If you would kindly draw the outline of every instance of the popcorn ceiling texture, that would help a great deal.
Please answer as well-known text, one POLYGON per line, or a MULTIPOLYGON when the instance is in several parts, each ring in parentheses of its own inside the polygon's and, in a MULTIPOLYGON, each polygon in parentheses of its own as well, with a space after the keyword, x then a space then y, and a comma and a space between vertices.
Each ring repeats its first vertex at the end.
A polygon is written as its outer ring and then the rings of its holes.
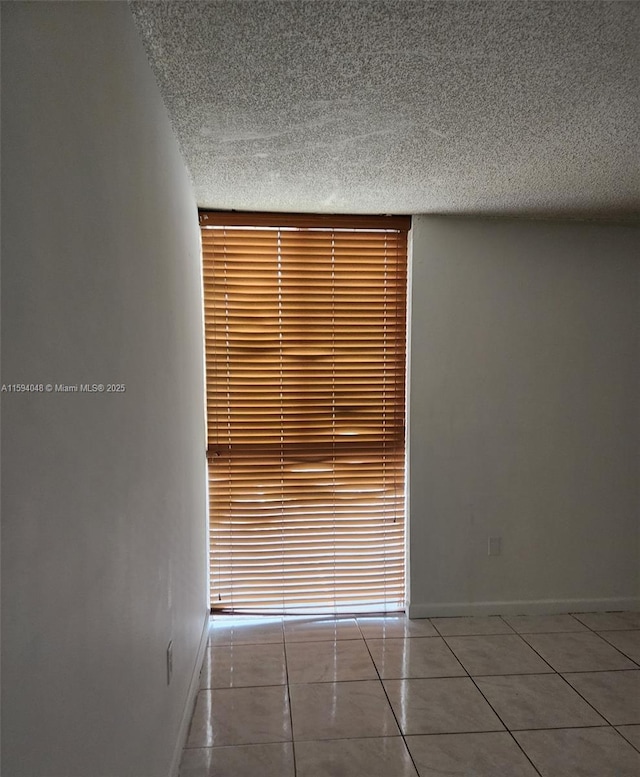
POLYGON ((640 2, 431 2, 360 0, 298 0, 291 2, 226 0, 210 2, 134 2, 130 4, 189 168, 201 208, 351 213, 437 213, 638 220, 640 213, 640 2))

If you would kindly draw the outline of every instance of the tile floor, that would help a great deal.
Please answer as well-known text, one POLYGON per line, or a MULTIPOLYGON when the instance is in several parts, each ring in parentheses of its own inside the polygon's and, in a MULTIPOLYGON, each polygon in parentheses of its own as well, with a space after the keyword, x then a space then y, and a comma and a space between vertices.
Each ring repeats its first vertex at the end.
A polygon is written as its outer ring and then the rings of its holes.
POLYGON ((447 775, 486 777, 640 777, 640 612, 503 617, 407 619, 403 616, 339 618, 262 618, 214 617, 197 700, 179 777, 440 777, 447 775))

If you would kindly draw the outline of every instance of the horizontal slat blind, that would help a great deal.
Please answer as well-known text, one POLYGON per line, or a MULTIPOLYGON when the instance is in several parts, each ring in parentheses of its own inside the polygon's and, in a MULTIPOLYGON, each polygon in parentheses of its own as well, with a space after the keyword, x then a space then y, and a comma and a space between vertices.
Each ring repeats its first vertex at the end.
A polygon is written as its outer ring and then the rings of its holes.
POLYGON ((406 226, 388 228, 382 219, 371 228, 349 229, 342 220, 338 227, 301 221, 297 228, 287 216, 284 227, 271 215, 272 227, 224 226, 224 214, 201 214, 205 297, 212 608, 283 611, 368 605, 375 609, 401 606, 404 595, 404 429, 406 334, 406 226))

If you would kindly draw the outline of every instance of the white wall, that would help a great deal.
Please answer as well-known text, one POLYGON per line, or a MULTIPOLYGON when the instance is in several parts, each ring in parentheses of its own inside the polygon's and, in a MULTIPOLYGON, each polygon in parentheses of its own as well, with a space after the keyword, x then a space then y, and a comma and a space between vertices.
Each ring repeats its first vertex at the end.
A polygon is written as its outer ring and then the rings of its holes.
POLYGON ((639 604, 638 488, 638 452, 640 439, 639 294, 639 229, 625 226, 462 219, 426 216, 414 218, 410 380, 410 594, 412 615, 612 609, 639 604), (487 555, 488 536, 502 537, 502 555, 492 558, 487 555))
POLYGON ((3 774, 7 777, 162 777, 171 771, 207 614, 206 532, 201 291, 197 214, 190 183, 126 3, 17 3, 2 6, 2 178, 3 382, 8 383, 125 383, 125 394, 2 394, 3 425, 2 694, 3 774), (165 651, 170 639, 174 644, 174 677, 167 687, 165 651))

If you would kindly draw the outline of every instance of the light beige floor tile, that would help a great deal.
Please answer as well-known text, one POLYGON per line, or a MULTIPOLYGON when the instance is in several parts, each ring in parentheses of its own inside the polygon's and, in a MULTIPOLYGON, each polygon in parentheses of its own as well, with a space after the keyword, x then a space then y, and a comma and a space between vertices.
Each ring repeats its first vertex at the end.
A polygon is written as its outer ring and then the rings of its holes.
POLYGON ((554 614, 552 615, 533 615, 505 616, 504 619, 518 634, 539 633, 550 633, 587 631, 587 627, 571 615, 567 614, 554 614))
POLYGON ((581 727, 607 725, 606 721, 599 715, 557 674, 545 674, 543 675, 520 675, 481 677, 476 679, 476 684, 509 730, 519 729, 581 727))
POLYGON ((284 649, 284 642, 274 644, 252 644, 216 645, 207 649, 201 676, 201 688, 221 688, 278 685, 286 684, 286 665, 284 649))
POLYGON ((286 649, 289 683, 333 682, 347 680, 358 680, 379 679, 364 640, 342 640, 319 642, 287 642, 286 649))
POLYGON ((632 631, 608 631, 598 632, 600 636, 622 652, 628 657, 638 664, 640 664, 640 630, 634 630, 632 631))
POLYGON ((469 678, 439 678, 430 679, 386 680, 384 685, 401 728, 404 734, 424 734, 488 731, 503 730, 503 726, 489 705, 469 678))
POLYGON ((617 726, 616 728, 621 735, 625 737, 636 749, 640 751, 640 725, 627 725, 623 726, 617 726))
POLYGON ((199 692, 187 742, 187 748, 290 741, 291 737, 290 717, 287 690, 287 686, 273 686, 271 687, 235 688, 216 690, 207 690, 199 692))
POLYGON ((637 777, 640 773, 640 754, 612 728, 589 728, 585 729, 563 729, 516 732, 514 735, 543 777, 626 777, 637 777))
POLYGON ((450 637, 446 638, 447 643, 465 668, 472 675, 490 675, 544 673, 553 671, 516 633, 509 635, 497 635, 450 637))
POLYGON ((510 735, 506 732, 489 732, 487 733, 453 734, 406 737, 407 744, 418 770, 420 777, 451 777, 455 775, 462 777, 537 777, 537 772, 510 735))
POLYGON ((513 634, 513 629, 499 616, 460 617, 432 618, 430 620, 442 636, 484 635, 499 634, 513 634))
POLYGON ((362 635, 354 618, 335 619, 329 618, 324 619, 312 618, 286 618, 284 622, 284 633, 286 642, 319 641, 332 641, 346 639, 362 639, 362 635))
POLYGON ((402 615, 350 618, 283 618, 214 617, 201 681, 214 689, 199 693, 179 777, 250 777, 294 777, 291 716, 296 740, 298 777, 417 777, 376 672, 377 667, 422 777, 456 774, 478 777, 533 777, 535 771, 507 733, 498 717, 449 650, 449 645, 504 721, 531 750, 542 776, 640 777, 640 669, 619 651, 640 659, 640 612, 567 615, 423 619, 411 621, 402 615), (536 653, 536 649, 568 679, 574 693, 536 653), (610 729, 581 696, 620 730, 610 729), (288 661, 290 689, 286 688, 285 648, 288 661), (603 630, 602 639, 587 629, 603 630), (443 642, 433 624, 448 638, 443 642))
POLYGON ((640 612, 624 611, 619 612, 576 613, 572 614, 588 627, 596 631, 615 630, 640 629, 640 612))
POLYGON ((405 616, 387 616, 383 617, 368 616, 356 618, 364 638, 392 638, 438 636, 438 632, 428 619, 415 619, 411 620, 405 616))
POLYGON ((381 678, 386 679, 467 676, 465 671, 441 637, 414 637, 403 639, 367 639, 368 646, 381 678))
POLYGON ((380 681, 357 681, 347 682, 290 685, 294 740, 309 740, 396 736, 400 734, 380 681))
POLYGON ((572 686, 613 725, 632 724, 640 724, 640 670, 633 671, 580 673, 563 675, 572 686))
POLYGON ((381 737, 366 739, 351 739, 296 742, 296 761, 297 777, 373 777, 418 777, 402 737, 381 737))
POLYGON ((539 634, 522 635, 524 639, 558 672, 564 672, 597 671, 636 668, 634 664, 617 650, 596 634, 587 632, 587 633, 539 634))
POLYGON ((183 777, 257 777, 294 777, 295 772, 292 743, 280 743, 249 745, 225 747, 184 749, 179 775, 183 777))
POLYGON ((283 635, 282 618, 265 618, 255 617, 251 618, 228 616, 214 616, 209 629, 209 645, 234 644, 258 644, 283 642, 283 635))

